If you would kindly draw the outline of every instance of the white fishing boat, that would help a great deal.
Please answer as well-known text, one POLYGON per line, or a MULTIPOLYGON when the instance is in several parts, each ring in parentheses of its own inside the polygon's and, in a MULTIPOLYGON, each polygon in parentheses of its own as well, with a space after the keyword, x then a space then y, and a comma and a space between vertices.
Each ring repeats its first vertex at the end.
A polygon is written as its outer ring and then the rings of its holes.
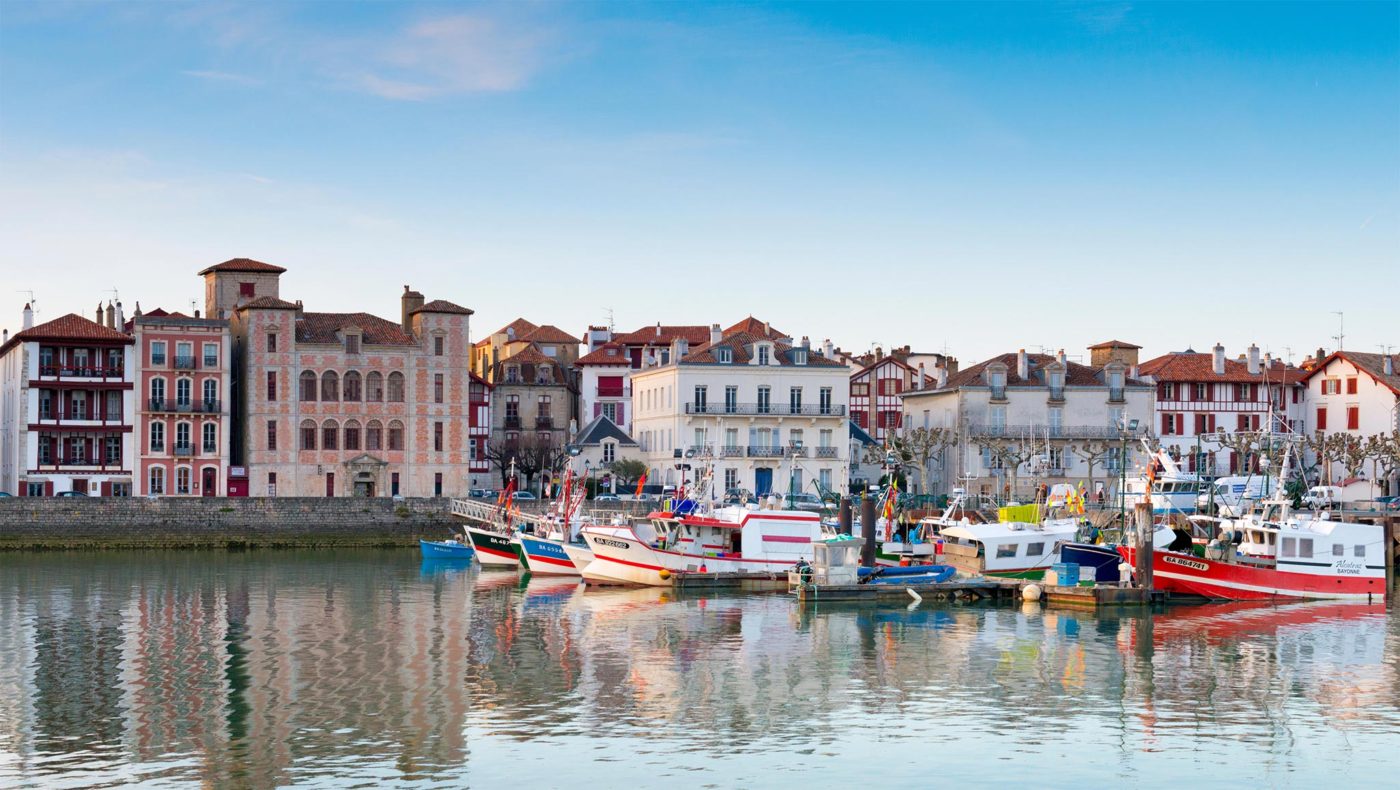
POLYGON ((1123 507, 1130 511, 1139 503, 1149 499, 1156 514, 1191 514, 1197 511, 1198 496, 1203 484, 1199 475, 1183 471, 1178 463, 1163 449, 1153 450, 1143 441, 1149 457, 1148 462, 1155 466, 1155 481, 1151 481, 1146 474, 1127 478, 1124 482, 1123 507))
POLYGON ((940 532, 943 542, 943 561, 967 576, 994 576, 1039 579, 1052 564, 1059 562, 1060 545, 1074 540, 1080 525, 1077 518, 1057 518, 1040 521, 1003 521, 984 523, 973 523, 965 516, 957 522, 941 526, 940 532))

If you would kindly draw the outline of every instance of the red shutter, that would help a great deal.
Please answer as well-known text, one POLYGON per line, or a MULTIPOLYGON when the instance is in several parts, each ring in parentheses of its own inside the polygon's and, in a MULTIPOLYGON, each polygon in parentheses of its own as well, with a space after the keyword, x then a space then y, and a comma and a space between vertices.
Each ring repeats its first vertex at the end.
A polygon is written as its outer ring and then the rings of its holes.
POLYGON ((1350 430, 1355 430, 1359 428, 1359 407, 1352 406, 1347 408, 1347 428, 1350 430))
POLYGON ((1208 432, 1212 433, 1216 432, 1216 415, 1212 413, 1213 414, 1208 415, 1208 432))
POLYGON ((52 481, 47 481, 43 484, 44 488, 44 497, 52 497, 54 494, 54 485, 52 481))
POLYGON ((593 417, 595 418, 601 415, 601 403, 595 403, 594 408, 593 417))
POLYGON ((1158 400, 1166 400, 1166 382, 1158 382, 1158 392, 1157 394, 1158 400))
POLYGON ((100 484, 100 495, 103 497, 110 497, 112 494, 112 482, 105 481, 100 484))
POLYGON ((1201 434, 1206 433, 1206 415, 1199 413, 1195 415, 1195 434, 1201 434))
POLYGON ((1317 430, 1327 430, 1327 412, 1326 407, 1318 407, 1316 414, 1316 426, 1317 430))
POLYGON ((1347 378, 1347 394, 1357 394, 1358 389, 1357 378, 1347 378))
POLYGON ((1171 430, 1172 424, 1172 415, 1168 414, 1162 414, 1162 435, 1169 435, 1173 432, 1171 430))
POLYGON ((624 415, 625 405, 622 403, 618 403, 616 407, 617 424, 621 425, 625 425, 625 413, 624 415))

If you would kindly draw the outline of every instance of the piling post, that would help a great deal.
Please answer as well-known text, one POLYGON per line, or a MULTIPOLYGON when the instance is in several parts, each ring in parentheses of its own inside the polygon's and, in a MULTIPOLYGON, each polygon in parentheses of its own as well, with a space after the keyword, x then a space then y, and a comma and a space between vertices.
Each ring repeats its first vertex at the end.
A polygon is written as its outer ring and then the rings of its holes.
POLYGON ((876 529, 875 500, 868 496, 863 496, 861 503, 862 535, 864 542, 861 552, 861 564, 866 567, 871 567, 875 564, 876 546, 876 529))
POLYGON ((1144 498, 1148 500, 1135 505, 1135 519, 1136 523, 1135 538, 1135 546, 1136 572, 1139 586, 1147 590, 1151 590, 1153 581, 1152 572, 1154 550, 1152 540, 1152 506, 1150 498, 1144 498))
POLYGON ((1392 607, 1393 603, 1396 580, 1396 559, 1397 551, 1400 547, 1396 540, 1396 532, 1397 526, 1392 519, 1386 518, 1383 522, 1386 526, 1382 529, 1384 550, 1386 579, 1385 588, 1385 600, 1387 607, 1392 607))
POLYGON ((849 496, 842 496, 840 500, 838 515, 839 532, 844 535, 852 535, 853 519, 852 504, 849 496))

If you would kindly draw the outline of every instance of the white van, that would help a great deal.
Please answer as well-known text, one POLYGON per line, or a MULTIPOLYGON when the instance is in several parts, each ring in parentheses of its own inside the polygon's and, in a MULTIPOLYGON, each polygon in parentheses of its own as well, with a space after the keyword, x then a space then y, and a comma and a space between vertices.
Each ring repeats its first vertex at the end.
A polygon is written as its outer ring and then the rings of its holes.
POLYGON ((1213 501, 1218 516, 1228 518, 1237 518, 1247 513, 1253 504, 1267 497, 1277 496, 1280 484, 1276 478, 1260 475, 1222 477, 1213 482, 1209 488, 1197 496, 1197 509, 1203 513, 1213 501))
POLYGON ((1316 509, 1324 509, 1332 507, 1341 502, 1341 487, 1320 485, 1311 487, 1302 499, 1302 505, 1316 509))

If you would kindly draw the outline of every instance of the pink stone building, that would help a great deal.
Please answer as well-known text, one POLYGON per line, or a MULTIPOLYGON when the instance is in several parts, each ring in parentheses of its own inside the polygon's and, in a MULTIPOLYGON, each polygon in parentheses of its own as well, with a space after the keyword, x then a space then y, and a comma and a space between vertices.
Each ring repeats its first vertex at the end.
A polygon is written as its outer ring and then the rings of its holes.
POLYGON ((428 301, 405 285, 398 323, 366 313, 313 312, 280 297, 281 267, 247 259, 235 259, 204 269, 208 315, 231 317, 237 377, 234 394, 241 425, 232 450, 233 464, 246 467, 251 496, 465 496, 471 485, 472 433, 469 309, 441 300, 428 301))
POLYGON ((135 429, 140 454, 135 481, 138 495, 177 496, 220 496, 228 494, 232 339, 228 321, 156 310, 143 315, 139 311, 127 327, 135 342, 137 369, 138 413, 135 429))

